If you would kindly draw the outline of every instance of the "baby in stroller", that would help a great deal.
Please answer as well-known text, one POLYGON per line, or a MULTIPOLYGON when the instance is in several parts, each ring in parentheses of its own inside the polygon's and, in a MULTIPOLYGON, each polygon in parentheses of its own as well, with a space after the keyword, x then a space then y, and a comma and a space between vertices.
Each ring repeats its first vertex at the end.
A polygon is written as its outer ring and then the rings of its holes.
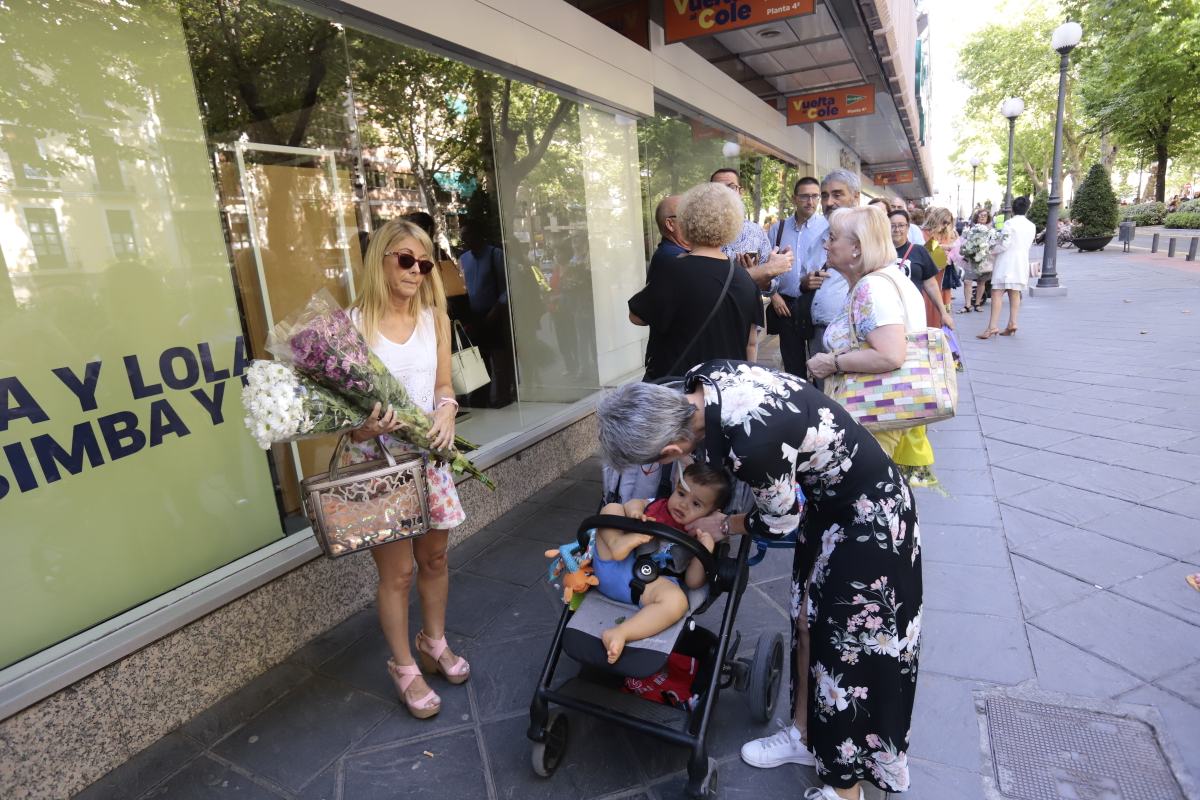
MULTIPOLYGON (((657 577, 643 586, 638 597, 637 587, 632 581, 637 548, 655 539, 650 535, 623 532, 615 529, 599 529, 596 534, 593 567, 600 592, 614 601, 641 606, 639 611, 616 626, 603 631, 601 636, 609 663, 617 663, 627 642, 651 637, 671 627, 688 612, 688 598, 674 578, 657 577)), ((686 526, 724 507, 729 502, 731 487, 726 474, 703 463, 694 463, 683 471, 669 496, 649 502, 637 499, 624 503, 609 503, 601 510, 602 514, 616 515, 660 523, 693 536, 711 553, 716 545, 712 537, 702 532, 691 534, 686 526)), ((694 558, 685 570, 684 581, 688 588, 699 588, 705 584, 704 568, 694 558)))

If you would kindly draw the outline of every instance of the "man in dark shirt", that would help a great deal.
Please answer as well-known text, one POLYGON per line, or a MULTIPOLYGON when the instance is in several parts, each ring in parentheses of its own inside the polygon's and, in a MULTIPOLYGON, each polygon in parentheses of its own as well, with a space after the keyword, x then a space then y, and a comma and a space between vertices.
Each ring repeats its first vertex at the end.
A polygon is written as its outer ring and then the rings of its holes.
POLYGON ((682 237, 676 217, 679 195, 669 195, 661 200, 655 210, 655 222, 662 238, 652 256, 647 269, 647 278, 655 270, 656 266, 666 261, 674 259, 688 252, 688 248, 682 237))
POLYGON ((910 218, 907 210, 898 208, 890 212, 889 219, 892 241, 896 248, 898 266, 913 282, 919 291, 923 292, 934 301, 936 307, 943 309, 942 318, 942 325, 954 329, 953 315, 945 311, 937 278, 938 269, 928 252, 923 246, 909 241, 908 232, 910 218))
POLYGON ((632 322, 650 326, 644 381, 651 381, 664 377, 681 356, 685 357, 679 373, 697 363, 717 358, 746 359, 756 324, 761 319, 762 307, 758 288, 744 269, 736 268, 727 293, 713 318, 701 331, 694 345, 684 352, 715 305, 728 273, 728 261, 685 255, 666 260, 655 266, 645 287, 628 301, 632 322))

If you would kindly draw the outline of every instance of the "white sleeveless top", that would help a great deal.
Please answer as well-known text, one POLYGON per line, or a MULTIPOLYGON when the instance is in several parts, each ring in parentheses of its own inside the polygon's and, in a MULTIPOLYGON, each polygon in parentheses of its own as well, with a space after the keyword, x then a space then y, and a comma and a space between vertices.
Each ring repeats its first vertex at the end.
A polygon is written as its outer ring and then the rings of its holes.
MULTIPOLYGON (((437 344, 434 312, 428 308, 421 312, 413 332, 405 343, 394 342, 378 332, 374 341, 368 343, 372 350, 405 388, 415 405, 427 412, 433 412, 437 365, 437 344)), ((352 321, 361 329, 359 310, 355 309, 351 312, 352 321)))

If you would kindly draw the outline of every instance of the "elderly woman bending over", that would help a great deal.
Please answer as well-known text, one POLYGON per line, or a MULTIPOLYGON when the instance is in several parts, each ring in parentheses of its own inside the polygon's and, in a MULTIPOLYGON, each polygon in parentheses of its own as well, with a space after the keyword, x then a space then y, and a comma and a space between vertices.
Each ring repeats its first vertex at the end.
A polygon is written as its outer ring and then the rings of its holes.
MULTIPOLYGON (((606 397, 597 408, 600 445, 608 462, 619 465, 674 461, 690 455, 701 443, 709 465, 726 469, 753 490, 754 506, 747 514, 714 513, 686 526, 717 538, 744 533, 778 538, 800 528, 792 566, 792 727, 746 744, 741 757, 753 767, 768 768, 791 762, 814 767, 825 785, 808 789, 806 797, 822 800, 863 800, 862 783, 869 782, 888 792, 905 792, 910 782, 907 754, 920 645, 922 589, 918 519, 912 494, 874 439, 842 407, 806 382, 789 374, 740 361, 710 361, 691 368, 681 390, 644 383, 627 384, 606 397), (801 519, 797 488, 809 499, 801 519)), ((882 212, 874 210, 883 226, 882 242, 889 242, 882 212)), ((851 359, 880 358, 863 351, 851 359)))

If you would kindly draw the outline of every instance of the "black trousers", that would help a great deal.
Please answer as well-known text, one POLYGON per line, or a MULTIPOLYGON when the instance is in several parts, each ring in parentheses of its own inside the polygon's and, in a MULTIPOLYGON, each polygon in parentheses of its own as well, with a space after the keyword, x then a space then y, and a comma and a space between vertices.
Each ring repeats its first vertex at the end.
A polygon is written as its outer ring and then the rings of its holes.
POLYGON ((798 323, 797 304, 799 298, 781 294, 791 313, 790 317, 777 317, 779 329, 779 344, 783 370, 804 379, 807 374, 807 346, 808 340, 804 326, 798 323))

